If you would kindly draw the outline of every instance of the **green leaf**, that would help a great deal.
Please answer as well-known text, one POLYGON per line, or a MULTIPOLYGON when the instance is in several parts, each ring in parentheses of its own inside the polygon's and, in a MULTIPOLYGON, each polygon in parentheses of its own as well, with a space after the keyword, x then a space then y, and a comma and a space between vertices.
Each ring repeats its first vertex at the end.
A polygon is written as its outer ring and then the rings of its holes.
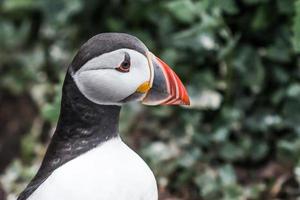
POLYGON ((8 11, 12 11, 22 9, 30 9, 35 8, 39 5, 37 1, 33 0, 5 0, 2 5, 3 10, 8 11))
POLYGON ((60 110, 61 103, 60 105, 61 97, 61 90, 58 88, 62 86, 57 86, 55 89, 56 96, 53 102, 49 102, 45 104, 42 108, 42 116, 43 116, 45 120, 50 121, 52 123, 58 122, 57 121, 59 116, 60 110))
POLYGON ((277 0, 277 5, 280 13, 285 14, 289 14, 294 12, 294 1, 296 0, 277 0))
POLYGON ((219 0, 218 3, 221 9, 225 11, 226 13, 231 14, 236 14, 240 11, 239 10, 237 6, 235 1, 233 0, 219 0))
POLYGON ((221 157, 227 160, 232 161, 242 158, 244 156, 244 152, 240 150, 242 150, 242 148, 237 145, 233 143, 228 141, 228 142, 223 145, 219 153, 221 157))
POLYGON ((288 87, 287 92, 287 96, 290 97, 298 99, 300 98, 300 85, 299 83, 296 83, 292 84, 288 87))
POLYGON ((219 175, 222 185, 226 186, 231 185, 236 183, 236 177, 235 172, 232 166, 228 164, 224 166, 222 166, 219 170, 219 175))
POLYGON ((294 48, 297 53, 300 53, 300 0, 297 0, 295 3, 295 9, 296 13, 294 19, 293 29, 294 35, 293 40, 294 48))
POLYGON ((166 6, 171 13, 179 20, 186 23, 192 23, 194 20, 196 16, 194 4, 192 1, 188 0, 174 0, 176 1, 172 1, 166 4, 166 6))
POLYGON ((253 30, 256 31, 264 29, 269 25, 269 21, 267 20, 266 20, 269 16, 269 11, 268 13, 269 8, 266 6, 260 6, 256 11, 251 25, 253 30))

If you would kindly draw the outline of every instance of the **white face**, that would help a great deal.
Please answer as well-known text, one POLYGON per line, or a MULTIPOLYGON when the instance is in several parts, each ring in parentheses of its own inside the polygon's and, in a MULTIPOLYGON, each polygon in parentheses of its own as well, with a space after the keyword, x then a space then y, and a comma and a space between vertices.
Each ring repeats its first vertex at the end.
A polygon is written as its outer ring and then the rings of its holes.
POLYGON ((138 87, 145 82, 150 81, 151 77, 150 67, 147 58, 142 54, 134 50, 124 48, 103 54, 90 60, 86 63, 74 74, 73 73, 73 78, 77 86, 83 95, 94 103, 101 104, 111 105, 116 104, 120 104, 120 101, 131 95, 135 93, 138 87), (128 61, 128 56, 130 60, 130 64, 129 71, 119 71, 117 70, 125 60, 128 61))

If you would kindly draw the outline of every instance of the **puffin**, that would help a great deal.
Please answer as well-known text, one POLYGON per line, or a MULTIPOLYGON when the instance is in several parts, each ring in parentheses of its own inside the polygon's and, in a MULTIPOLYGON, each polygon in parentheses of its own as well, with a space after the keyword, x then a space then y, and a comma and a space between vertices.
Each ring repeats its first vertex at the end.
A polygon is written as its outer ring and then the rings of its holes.
POLYGON ((91 38, 82 45, 68 67, 62 88, 61 108, 56 128, 39 169, 37 173, 18 198, 18 200, 142 200, 158 200, 157 184, 153 173, 143 159, 122 141, 118 130, 119 116, 122 106, 129 102, 140 102, 146 105, 190 105, 190 100, 187 92, 181 81, 172 69, 163 61, 148 50, 144 43, 134 36, 124 33, 101 33, 91 38))

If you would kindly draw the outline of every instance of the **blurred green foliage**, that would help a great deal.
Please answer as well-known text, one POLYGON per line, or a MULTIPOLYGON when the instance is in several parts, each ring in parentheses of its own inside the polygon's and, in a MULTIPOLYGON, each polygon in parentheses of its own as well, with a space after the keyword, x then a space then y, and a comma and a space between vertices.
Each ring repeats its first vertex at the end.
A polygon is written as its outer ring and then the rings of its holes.
MULTIPOLYGON (((293 199, 300 196, 299 188, 300 178, 300 0, 171 0, 167 1, 151 0, 104 1, 90 0, 55 1, 47 0, 2 0, 0 4, 0 89, 18 96, 25 93, 30 95, 39 109, 38 123, 49 123, 54 127, 59 113, 60 97, 60 90, 66 67, 71 60, 79 46, 90 37, 100 32, 127 32, 140 38, 151 50, 169 63, 187 85, 192 102, 192 106, 188 108, 164 107, 145 107, 130 105, 123 110, 121 128, 125 140, 147 160, 156 175, 160 189, 161 199, 170 196, 186 199, 268 199, 272 198, 293 199)), ((26 155, 21 169, 31 165, 34 159, 42 157, 41 148, 34 149, 33 143, 42 144, 38 137, 43 128, 34 125, 29 134, 35 133, 34 137, 24 136, 25 143, 22 147, 26 155)), ((20 163, 13 162, 7 173, 20 163)))

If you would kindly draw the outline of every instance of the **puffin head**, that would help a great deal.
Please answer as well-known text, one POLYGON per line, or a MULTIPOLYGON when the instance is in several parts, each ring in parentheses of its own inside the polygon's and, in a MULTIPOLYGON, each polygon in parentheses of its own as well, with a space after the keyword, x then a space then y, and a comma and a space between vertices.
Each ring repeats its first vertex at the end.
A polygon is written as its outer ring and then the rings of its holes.
POLYGON ((80 92, 89 100, 97 104, 108 105, 120 105, 126 102, 133 101, 140 101, 144 104, 149 105, 167 104, 168 105, 178 105, 180 104, 189 105, 189 98, 186 90, 179 78, 167 64, 150 52, 144 44, 140 40, 133 36, 122 33, 102 33, 91 38, 80 48, 69 67, 69 72, 80 92))

